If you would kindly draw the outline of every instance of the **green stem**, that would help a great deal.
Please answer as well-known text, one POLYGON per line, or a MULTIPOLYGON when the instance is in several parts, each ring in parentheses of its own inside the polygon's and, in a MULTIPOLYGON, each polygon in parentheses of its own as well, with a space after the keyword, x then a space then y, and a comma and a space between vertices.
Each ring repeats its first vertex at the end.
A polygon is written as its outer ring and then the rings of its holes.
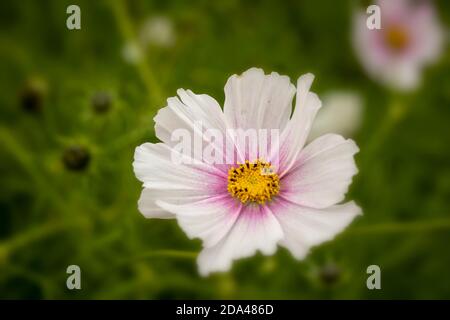
POLYGON ((9 152, 17 161, 23 168, 36 182, 41 183, 43 178, 37 173, 34 163, 33 159, 20 144, 14 136, 10 131, 10 130, 4 127, 0 126, 0 141, 2 141, 3 149, 9 152))
POLYGON ((347 231, 343 236, 368 235, 391 234, 403 233, 416 232, 422 232, 439 231, 446 230, 450 229, 450 219, 437 219, 433 221, 412 221, 407 223, 393 222, 381 224, 370 226, 366 226, 356 227, 347 231))
MULTIPOLYGON (((133 43, 137 45, 142 53, 142 48, 136 40, 134 29, 130 18, 128 14, 126 6, 122 0, 116 0, 114 1, 107 1, 110 5, 122 36, 127 43, 133 43)), ((147 88, 149 92, 150 100, 154 103, 158 104, 162 102, 164 98, 162 91, 158 83, 155 79, 152 72, 150 72, 151 68, 149 62, 144 58, 139 60, 137 64, 136 64, 138 72, 147 88)))
POLYGON ((41 172, 42 168, 38 165, 38 161, 35 159, 26 150, 10 131, 10 130, 4 127, 0 126, 0 141, 2 141, 4 150, 10 153, 14 157, 18 164, 22 166, 22 167, 35 183, 38 189, 47 191, 46 194, 57 205, 61 208, 65 208, 65 204, 66 205, 58 195, 59 193, 54 190, 53 186, 49 183, 49 179, 41 172))
POLYGON ((148 130, 148 126, 140 125, 138 124, 135 129, 131 130, 131 131, 126 133, 112 142, 110 143, 101 150, 100 149, 98 153, 107 154, 113 153, 128 147, 135 147, 136 145, 142 138, 148 130))
POLYGON ((72 228, 77 227, 81 227, 83 224, 81 220, 77 220, 75 221, 71 221, 70 224, 66 222, 54 221, 41 225, 34 227, 23 232, 4 242, 0 243, 0 261, 5 259, 14 251, 26 246, 31 243, 38 241, 53 234, 72 228))
POLYGON ((173 249, 163 249, 161 250, 149 251, 142 254, 137 257, 140 259, 142 259, 154 257, 168 257, 172 258, 189 259, 194 259, 197 257, 198 253, 193 251, 171 250, 173 249))
POLYGON ((372 136, 367 144, 366 143, 365 151, 367 162, 374 158, 379 148, 384 142, 393 128, 404 118, 410 108, 407 105, 408 102, 402 97, 392 95, 391 99, 385 118, 381 123, 378 129, 372 136))
POLYGON ((130 264, 130 262, 151 258, 167 258, 184 259, 191 260, 196 258, 199 252, 168 249, 157 249, 152 251, 148 251, 140 254, 133 257, 133 256, 126 258, 121 259, 115 267, 120 267, 124 265, 130 264))

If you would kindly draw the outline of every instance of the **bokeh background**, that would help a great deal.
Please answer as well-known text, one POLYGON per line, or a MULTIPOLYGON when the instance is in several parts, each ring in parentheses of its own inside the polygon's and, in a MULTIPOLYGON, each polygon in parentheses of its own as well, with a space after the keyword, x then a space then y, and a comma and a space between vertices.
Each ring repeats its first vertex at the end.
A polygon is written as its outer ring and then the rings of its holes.
MULTIPOLYGON (((422 85, 416 91, 405 93, 397 92, 372 80, 357 59, 351 42, 352 14, 356 7, 367 8, 368 1, 236 1, 153 1, 135 0, 62 1, 1 0, 0 8, 0 298, 66 299, 260 298, 289 299, 340 298, 413 299, 450 298, 450 72, 450 55, 447 49, 434 64, 424 70, 422 85), (362 150, 356 158, 360 172, 353 182, 348 196, 362 206, 364 214, 334 240, 313 249, 305 261, 298 262, 282 247, 271 258, 260 255, 237 261, 230 272, 202 278, 197 273, 195 258, 201 247, 200 241, 189 241, 174 221, 145 219, 136 209, 141 187, 132 170, 134 147, 146 141, 156 142, 152 119, 167 97, 174 96, 177 88, 189 88, 198 93, 206 93, 223 102, 223 87, 228 77, 254 66, 289 75, 293 81, 304 72, 313 72, 317 77, 312 89, 320 95, 330 91, 349 90, 358 94, 363 105, 360 128, 351 134, 362 150), (82 290, 66 289, 66 267, 72 264, 80 265, 82 273, 82 290), (372 264, 380 265, 382 273, 382 290, 366 289, 366 268, 372 264), (75 3, 81 7, 81 30, 66 29, 66 7, 75 3)), ((450 1, 435 2, 439 19, 445 27, 450 24, 450 1)))

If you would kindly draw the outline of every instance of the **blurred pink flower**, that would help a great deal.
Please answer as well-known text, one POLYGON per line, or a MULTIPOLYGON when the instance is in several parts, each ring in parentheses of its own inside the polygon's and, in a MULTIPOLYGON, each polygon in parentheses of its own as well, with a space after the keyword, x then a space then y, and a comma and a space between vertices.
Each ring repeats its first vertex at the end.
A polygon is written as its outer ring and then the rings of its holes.
POLYGON ((406 91, 415 89, 420 84, 422 70, 425 65, 435 62, 443 51, 444 31, 439 22, 433 4, 429 1, 389 0, 379 0, 375 3, 381 8, 381 29, 370 30, 366 25, 366 21, 369 16, 366 12, 359 11, 355 14, 354 21, 353 40, 356 53, 364 67, 372 78, 388 86, 398 90, 406 91))
POLYGON ((198 95, 189 90, 178 89, 178 97, 168 98, 166 107, 160 110, 154 120, 156 135, 163 143, 146 143, 136 148, 134 160, 134 172, 144 186, 138 206, 143 215, 148 218, 175 219, 190 238, 200 238, 203 242, 203 249, 197 260, 201 275, 206 275, 212 272, 229 270, 233 260, 251 256, 259 251, 266 255, 274 254, 278 244, 287 248, 298 259, 304 258, 311 247, 331 239, 345 228, 362 210, 352 201, 341 204, 352 178, 358 172, 353 155, 359 151, 354 141, 335 134, 325 134, 305 146, 314 117, 322 104, 317 95, 309 90, 314 77, 311 73, 298 78, 296 89, 288 77, 273 73, 267 75, 260 69, 252 68, 238 76, 231 76, 225 86, 225 101, 223 111, 216 99, 204 94, 198 95), (209 141, 202 129, 197 126, 198 121, 226 136, 229 129, 258 130, 280 130, 280 143, 275 145, 263 137, 254 139, 258 145, 269 143, 271 149, 266 158, 262 158, 260 152, 254 159, 236 139, 229 147, 223 148, 217 140, 209 141), (209 163, 203 159, 189 161, 185 164, 174 163, 172 159, 177 143, 172 138, 172 133, 182 128, 192 136, 192 140, 208 141, 221 158, 227 158, 226 153, 236 154, 237 158, 232 163, 222 164, 209 163), (295 108, 292 112, 292 101, 296 93, 295 108), (278 165, 272 167, 274 158, 279 158, 278 165))

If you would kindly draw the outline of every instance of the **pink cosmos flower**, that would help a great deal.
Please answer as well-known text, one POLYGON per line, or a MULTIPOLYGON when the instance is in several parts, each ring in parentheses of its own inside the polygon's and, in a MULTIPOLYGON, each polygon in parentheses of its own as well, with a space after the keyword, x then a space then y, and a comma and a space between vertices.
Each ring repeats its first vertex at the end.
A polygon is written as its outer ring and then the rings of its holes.
POLYGON ((266 255, 274 254, 278 245, 284 246, 298 259, 304 258, 312 247, 332 238, 346 227, 362 211, 353 201, 341 204, 352 178, 358 172, 353 155, 359 151, 355 143, 335 134, 326 134, 304 146, 314 118, 322 103, 316 94, 309 91, 314 77, 310 73, 299 77, 296 89, 288 77, 273 73, 266 75, 261 69, 251 68, 240 76, 232 75, 225 86, 225 102, 223 111, 216 100, 205 94, 198 95, 189 90, 178 89, 178 97, 168 98, 168 105, 160 110, 154 120, 156 135, 163 143, 146 143, 136 148, 134 166, 135 175, 143 182, 144 188, 138 203, 139 209, 146 218, 176 219, 183 230, 190 238, 200 238, 203 243, 203 249, 197 259, 200 273, 205 276, 211 272, 229 270, 233 260, 251 256, 259 251, 266 255), (185 163, 175 163, 172 156, 178 152, 171 133, 181 128, 192 134, 192 140, 199 139, 205 141, 225 160, 227 151, 236 156, 234 163, 213 163, 191 158, 185 163), (258 136, 256 143, 260 145, 268 143, 269 151, 263 159, 260 153, 253 155, 234 139, 232 145, 224 147, 214 140, 205 137, 205 129, 211 128, 227 137, 229 129, 260 129, 279 130, 279 143, 264 140, 264 136, 258 136), (296 93, 295 108, 292 112, 292 101, 296 93), (199 122, 203 123, 203 128, 197 127, 199 122))
POLYGON ((395 89, 406 91, 415 89, 421 83, 421 75, 423 67, 437 60, 443 50, 444 33, 431 1, 387 0, 379 0, 375 3, 380 7, 381 15, 381 29, 370 30, 365 23, 369 15, 364 12, 355 13, 353 39, 357 56, 371 77, 380 82, 395 89))

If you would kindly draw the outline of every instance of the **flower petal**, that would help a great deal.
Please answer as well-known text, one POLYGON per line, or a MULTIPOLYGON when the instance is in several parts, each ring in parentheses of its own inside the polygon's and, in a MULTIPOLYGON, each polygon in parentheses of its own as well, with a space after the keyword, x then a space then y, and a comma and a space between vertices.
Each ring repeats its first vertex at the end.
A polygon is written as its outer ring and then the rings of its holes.
POLYGON ((203 240, 203 247, 211 247, 217 244, 229 231, 234 224, 243 206, 233 199, 227 194, 225 194, 198 201, 181 204, 176 204, 164 201, 156 201, 157 205, 166 210, 176 215, 177 220, 180 226, 190 238, 198 238, 203 240))
POLYGON ((176 217, 175 215, 163 209, 155 203, 157 200, 161 200, 170 202, 176 204, 182 204, 187 202, 191 202, 201 200, 208 197, 194 190, 165 190, 151 189, 143 188, 138 204, 139 211, 147 218, 171 219, 176 217))
POLYGON ((280 199, 273 204, 275 215, 281 226, 284 233, 284 237, 280 244, 285 247, 298 259, 303 259, 308 253, 311 247, 332 239, 336 235, 351 223, 356 216, 361 214, 361 209, 353 202, 334 206, 323 209, 315 209, 305 207, 280 199))
POLYGON ((309 92, 310 87, 314 78, 313 74, 307 74, 299 77, 297 84, 297 89, 296 106, 292 117, 283 131, 281 135, 280 142, 281 150, 279 150, 279 156, 281 167, 280 176, 283 176, 293 165, 304 145, 309 133, 315 116, 321 105, 321 101, 315 93, 309 92))
POLYGON ((241 76, 234 75, 229 78, 225 86, 225 98, 224 111, 229 127, 237 129, 279 129, 284 128, 288 120, 292 110, 292 100, 295 93, 295 88, 291 83, 289 77, 280 75, 274 72, 269 75, 265 75, 263 70, 256 68, 251 68, 243 73, 241 76))
MULTIPOLYGON (((178 139, 173 139, 173 133, 182 130, 186 131, 192 141, 200 141, 205 145, 211 145, 213 149, 224 159, 224 142, 217 144, 213 141, 208 139, 204 133, 208 129, 215 129, 222 133, 223 138, 226 133, 225 117, 219 104, 211 97, 207 95, 195 95, 192 91, 180 89, 177 92, 180 98, 174 97, 167 99, 168 106, 160 109, 154 119, 155 123, 155 132, 157 137, 168 146, 173 147, 179 143, 178 139)), ((189 144, 188 149, 183 151, 193 157, 194 153, 193 145, 189 144)))
POLYGON ((232 261, 241 258, 252 256, 259 250, 266 255, 272 255, 276 250, 277 243, 283 238, 283 232, 277 220, 267 207, 261 206, 245 206, 240 213, 238 218, 229 232, 216 246, 204 248, 200 254, 197 261, 200 273, 205 276, 212 272, 222 271, 226 271, 230 269, 232 261))
POLYGON ((295 165, 287 175, 281 180, 282 189, 282 195, 289 200, 300 205, 316 208, 324 208, 342 201, 354 175, 358 172, 354 159, 354 154, 360 151, 352 139, 345 140, 342 136, 331 134, 327 134, 315 140, 302 150, 295 165))
POLYGON ((195 190, 202 194, 208 195, 220 193, 226 188, 226 179, 224 179, 223 173, 208 165, 197 161, 190 164, 179 164, 171 160, 175 151, 164 144, 160 143, 154 144, 150 143, 146 143, 136 148, 135 155, 135 159, 133 164, 136 177, 144 183, 144 187, 152 189, 175 190, 195 190))

